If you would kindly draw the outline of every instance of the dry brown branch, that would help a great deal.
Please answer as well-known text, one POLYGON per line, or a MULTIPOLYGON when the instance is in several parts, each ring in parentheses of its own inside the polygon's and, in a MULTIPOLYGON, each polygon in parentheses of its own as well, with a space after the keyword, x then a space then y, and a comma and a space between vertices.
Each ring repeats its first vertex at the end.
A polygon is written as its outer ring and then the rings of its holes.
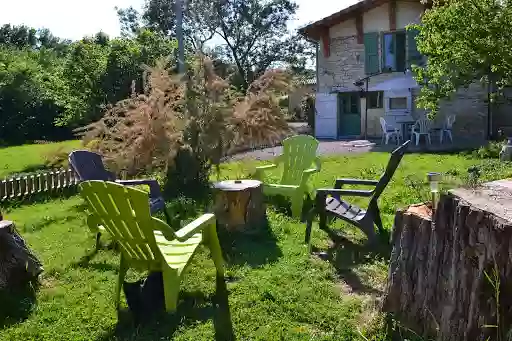
POLYGON ((160 60, 155 67, 147 67, 144 75, 145 85, 143 94, 132 93, 131 97, 121 101, 108 108, 101 120, 81 129, 85 143, 93 149, 101 153, 114 171, 125 171, 130 175, 148 171, 163 170, 173 163, 176 155, 180 149, 187 148, 207 169, 220 163, 221 158, 234 148, 245 147, 255 147, 279 140, 290 131, 279 106, 278 96, 287 91, 291 79, 287 73, 279 70, 269 70, 250 86, 245 96, 234 90, 230 84, 215 73, 212 61, 199 54, 190 66, 188 72, 181 77, 171 75, 166 67, 168 60, 160 60))

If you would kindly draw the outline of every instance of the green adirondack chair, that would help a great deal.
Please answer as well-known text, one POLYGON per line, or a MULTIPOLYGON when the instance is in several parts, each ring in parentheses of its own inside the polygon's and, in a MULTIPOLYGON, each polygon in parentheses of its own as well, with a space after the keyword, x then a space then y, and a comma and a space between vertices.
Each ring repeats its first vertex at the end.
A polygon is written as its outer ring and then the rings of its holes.
POLYGON ((314 137, 306 135, 297 135, 283 140, 283 154, 277 157, 272 165, 262 166, 256 168, 255 178, 263 182, 264 175, 264 171, 275 168, 281 163, 283 164, 283 173, 280 182, 277 184, 264 183, 264 193, 267 195, 282 195, 291 199, 292 216, 300 219, 304 201, 304 195, 310 193, 310 189, 308 185, 308 179, 312 174, 320 171, 321 167, 320 160, 316 155, 316 153, 319 143, 314 137), (314 168, 310 167, 314 164, 314 168))
POLYGON ((205 214, 179 230, 175 232, 163 221, 151 216, 148 201, 148 193, 141 190, 120 185, 112 182, 96 181, 87 181, 80 184, 80 192, 88 204, 91 214, 88 218, 88 224, 92 231, 106 230, 119 244, 121 249, 121 256, 118 281, 115 296, 115 306, 119 308, 121 287, 128 269, 132 268, 142 271, 163 271, 165 305, 168 312, 176 310, 181 279, 183 272, 186 268, 200 243, 205 242, 208 246, 219 276, 224 276, 223 261, 220 246, 216 231, 216 222, 214 214, 205 214))

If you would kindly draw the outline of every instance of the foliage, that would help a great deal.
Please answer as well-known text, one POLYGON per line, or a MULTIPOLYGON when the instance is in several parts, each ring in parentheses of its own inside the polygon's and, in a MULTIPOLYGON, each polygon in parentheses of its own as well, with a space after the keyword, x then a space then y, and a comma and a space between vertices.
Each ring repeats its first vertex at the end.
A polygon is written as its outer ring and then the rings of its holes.
POLYGON ((422 16, 421 25, 412 25, 411 28, 419 30, 417 41, 418 50, 427 57, 427 63, 425 67, 414 67, 417 81, 427 86, 422 87, 417 103, 421 107, 430 110, 433 116, 437 113, 440 101, 451 96, 459 89, 464 88, 475 82, 480 82, 484 85, 491 83, 492 98, 498 96, 503 88, 512 85, 512 2, 497 0, 435 0, 431 9, 422 16))
MULTIPOLYGON (((335 256, 329 263, 309 254, 304 246, 304 224, 277 213, 270 205, 268 213, 270 230, 262 229, 249 236, 238 234, 231 238, 225 232, 221 241, 226 257, 226 279, 229 295, 216 294, 215 271, 207 249, 200 247, 195 260, 186 271, 177 313, 160 317, 147 325, 133 326, 126 314, 120 313, 120 321, 112 302, 118 273, 119 254, 112 250, 103 249, 88 263, 78 263, 94 244, 94 237, 85 230, 86 214, 82 210, 83 201, 77 197, 66 200, 57 200, 2 211, 6 219, 14 220, 20 232, 34 250, 45 266, 41 289, 37 296, 37 307, 24 322, 5 326, 0 332, 0 339, 5 340, 147 340, 228 340, 221 334, 232 328, 237 340, 364 340, 361 335, 372 341, 390 340, 384 330, 369 331, 379 298, 387 277, 387 257, 376 256, 359 244, 344 243, 337 246, 314 223, 313 246, 335 256)), ((407 154, 380 200, 385 227, 391 230, 396 209, 415 202, 415 190, 408 187, 405 177, 435 171, 446 173, 451 170, 464 170, 481 161, 457 155, 407 154)), ((328 157, 322 160, 323 171, 313 181, 316 188, 332 186, 334 179, 340 177, 340 165, 343 165, 343 176, 354 178, 375 177, 383 170, 389 157, 388 153, 368 153, 364 154, 328 157)), ((510 166, 504 167, 498 162, 492 162, 495 167, 482 167, 482 177, 489 180, 512 176, 510 166)), ((236 169, 246 168, 246 162, 221 164, 221 179, 241 178, 236 169)), ((332 227, 352 240, 356 232, 347 225, 338 221, 332 227)), ((40 154, 39 146, 30 146, 31 152, 25 146, 22 155, 40 154)), ((181 213, 182 207, 189 207, 187 201, 169 204, 181 213)), ((20 153, 18 147, 14 147, 15 155, 20 153)), ((277 177, 280 169, 272 173, 277 177)))
POLYGON ((303 114, 306 118, 308 125, 314 133, 315 125, 315 115, 316 111, 315 106, 315 95, 313 94, 306 94, 308 95, 304 96, 301 102, 301 110, 303 114))
POLYGON ((50 139, 57 134, 65 138, 70 138, 71 134, 54 126, 54 121, 63 109, 54 101, 52 90, 56 76, 62 68, 62 64, 52 52, 46 51, 37 52, 26 50, 17 50, 0 46, 0 117, 0 143, 21 143, 28 140, 41 139, 50 139))
POLYGON ((59 124, 68 126, 72 128, 98 120, 102 115, 105 106, 110 103, 114 103, 129 96, 132 82, 135 82, 135 89, 138 91, 142 90, 142 65, 154 65, 157 59, 172 55, 176 44, 159 34, 142 29, 135 37, 110 40, 106 45, 97 39, 87 39, 74 43, 63 74, 66 83, 63 87, 61 93, 66 104, 66 113, 60 117, 59 124))
MULTIPOLYGON (((270 68, 275 67, 276 62, 293 66, 292 68, 303 70, 307 61, 313 58, 313 47, 300 36, 290 34, 287 29, 287 25, 297 10, 297 5, 291 0, 274 0, 270 1, 254 0, 231 0, 223 1, 189 0, 184 2, 184 19, 183 26, 188 49, 206 51, 204 44, 215 36, 223 42, 216 47, 216 56, 226 62, 233 64, 237 71, 230 83, 244 90, 257 78, 270 68)), ((151 0, 146 0, 142 15, 132 8, 118 9, 119 19, 127 35, 141 27, 146 27, 174 37, 176 28, 175 7, 175 1, 151 0)))
POLYGON ((479 158, 482 159, 498 159, 500 153, 503 146, 506 141, 492 141, 487 144, 486 145, 481 147, 477 150, 472 153, 473 157, 479 158))
POLYGON ((53 49, 59 52, 64 52, 70 41, 63 40, 56 37, 47 29, 41 29, 37 30, 23 25, 16 26, 16 25, 5 24, 0 27, 0 45, 5 46, 14 47, 18 49, 30 48, 35 49, 42 49, 46 48, 53 49))
POLYGON ((256 146, 280 139, 289 130, 281 111, 277 99, 279 94, 287 90, 289 78, 286 73, 276 70, 267 72, 252 84, 245 96, 233 90, 228 82, 215 74, 213 63, 207 58, 199 55, 181 80, 178 76, 171 76, 167 68, 168 60, 162 60, 153 68, 147 68, 145 92, 139 95, 134 92, 130 98, 121 101, 107 110, 103 118, 92 124, 83 128, 85 132, 84 142, 95 141, 95 148, 100 152, 115 171, 126 171, 128 175, 167 169, 168 173, 168 182, 176 194, 192 194, 198 190, 193 184, 206 184, 211 167, 219 165, 222 158, 233 148, 243 146, 256 146))
POLYGON ((138 92, 142 87, 141 64, 154 65, 156 59, 174 54, 175 43, 159 33, 141 30, 131 38, 111 39, 102 32, 73 43, 54 37, 49 30, 36 30, 21 26, 3 25, 0 29, 0 114, 2 118, 0 122, 0 143, 15 144, 36 140, 68 139, 72 136, 71 129, 99 119, 105 106, 129 96, 132 81, 136 82, 138 92))

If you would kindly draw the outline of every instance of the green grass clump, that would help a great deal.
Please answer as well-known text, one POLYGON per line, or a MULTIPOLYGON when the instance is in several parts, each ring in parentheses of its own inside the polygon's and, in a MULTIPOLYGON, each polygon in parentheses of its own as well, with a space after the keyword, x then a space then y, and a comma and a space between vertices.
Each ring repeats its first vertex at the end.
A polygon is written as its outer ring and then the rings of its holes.
POLYGON ((44 167, 46 162, 52 162, 51 158, 58 152, 68 152, 80 146, 81 141, 75 140, 56 143, 26 145, 12 147, 0 148, 0 179, 12 174, 34 171, 44 167))
MULTIPOLYGON (((94 238, 87 230, 83 202, 79 196, 64 200, 57 200, 14 208, 4 212, 7 219, 15 221, 20 231, 45 267, 36 305, 24 320, 7 320, 0 324, 0 340, 228 340, 233 335, 239 340, 365 340, 387 340, 386 334, 377 328, 370 330, 378 322, 378 299, 383 293, 387 272, 387 254, 368 250, 361 243, 361 233, 338 221, 331 226, 352 240, 349 244, 337 245, 315 226, 312 243, 315 251, 326 251, 327 260, 311 255, 303 244, 305 225, 280 213, 278 208, 268 206, 269 228, 252 235, 220 233, 227 264, 226 280, 227 295, 216 294, 215 269, 206 249, 201 248, 189 268, 182 284, 181 299, 177 314, 164 316, 147 325, 133 326, 123 314, 119 322, 113 303, 114 288, 117 281, 119 254, 104 248, 88 263, 80 263, 81 258, 94 246, 94 238)), ((481 179, 488 180, 512 176, 511 165, 490 161, 482 161, 456 155, 411 154, 406 156, 390 184, 381 197, 380 204, 386 228, 391 229, 395 209, 428 199, 427 172, 436 171, 451 175, 449 186, 462 185, 468 168, 476 165, 481 171, 481 179)), ((323 158, 322 171, 312 179, 314 187, 331 187, 337 177, 378 178, 388 161, 389 154, 381 153, 363 154, 323 158)), ((247 177, 256 163, 242 161, 223 165, 220 179, 247 177)), ((278 169, 269 174, 270 178, 278 178, 278 169)), ((182 203, 169 207, 181 207, 182 203)))

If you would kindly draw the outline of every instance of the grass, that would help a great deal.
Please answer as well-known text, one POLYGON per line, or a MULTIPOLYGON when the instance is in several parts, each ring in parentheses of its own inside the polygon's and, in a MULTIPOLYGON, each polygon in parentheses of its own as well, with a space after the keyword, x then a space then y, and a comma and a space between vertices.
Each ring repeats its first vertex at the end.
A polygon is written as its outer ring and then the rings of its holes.
MULTIPOLYGON (((182 298, 177 314, 163 316, 148 325, 135 326, 122 314, 119 325, 113 303, 114 287, 116 283, 119 258, 114 251, 103 249, 88 263, 78 263, 95 242, 86 227, 82 201, 78 196, 65 200, 56 200, 8 209, 6 219, 14 220, 25 238, 44 264, 41 288, 37 295, 37 304, 24 320, 5 320, 0 333, 0 340, 226 340, 234 338, 238 340, 364 340, 358 329, 370 340, 387 340, 381 329, 372 327, 387 274, 386 254, 367 250, 360 242, 361 234, 343 223, 336 222, 332 227, 348 236, 351 242, 342 245, 332 242, 322 231, 314 230, 313 243, 316 251, 326 251, 329 255, 327 260, 309 254, 303 243, 305 225, 284 215, 279 208, 269 207, 269 229, 263 229, 254 236, 220 234, 227 261, 226 287, 228 294, 216 291, 214 266, 204 248, 197 254, 185 277, 181 293, 182 298)), ((487 180, 512 176, 512 167, 493 161, 482 161, 456 155, 423 155, 406 155, 398 171, 381 198, 380 203, 386 228, 390 229, 396 208, 426 199, 426 172, 437 171, 453 175, 451 186, 463 183, 467 168, 476 164, 481 168, 483 179, 487 180)), ((313 178, 315 187, 329 187, 337 177, 377 178, 386 165, 389 155, 382 153, 365 154, 324 158, 321 173, 313 178)), ((221 178, 240 178, 256 165, 251 160, 223 165, 221 178)), ((279 175, 277 169, 270 177, 279 175)))
POLYGON ((75 148, 79 147, 81 142, 77 140, 69 141, 55 143, 39 144, 25 145, 12 147, 0 148, 0 179, 12 174, 28 172, 42 168, 45 164, 50 159, 55 155, 61 152, 68 152, 75 148))

